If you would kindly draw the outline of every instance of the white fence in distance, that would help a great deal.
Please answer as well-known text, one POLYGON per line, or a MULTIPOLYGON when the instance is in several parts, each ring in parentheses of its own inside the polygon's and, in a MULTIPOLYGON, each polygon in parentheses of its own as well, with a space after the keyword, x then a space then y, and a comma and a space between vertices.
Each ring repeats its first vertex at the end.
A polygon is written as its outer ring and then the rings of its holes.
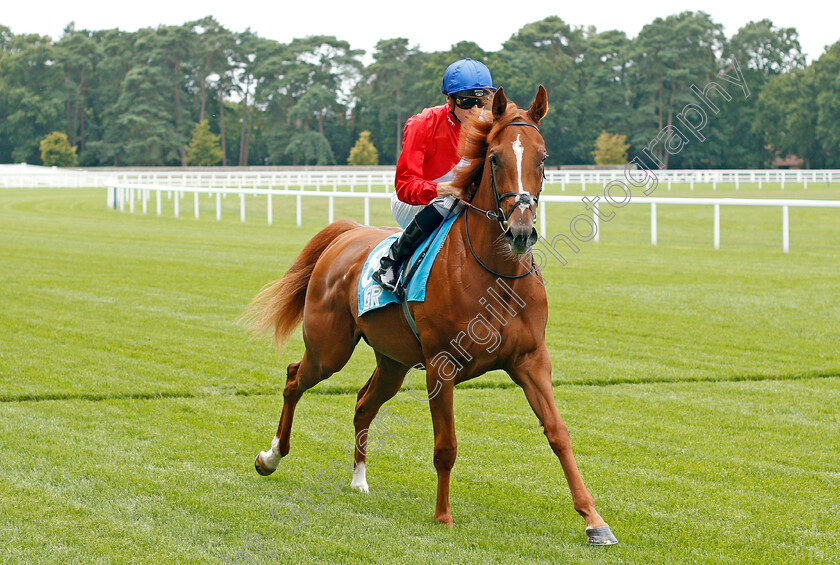
MULTIPOLYGON (((151 171, 147 170, 117 171, 74 170, 39 167, 0 166, 0 188, 28 188, 49 187, 56 188, 103 187, 128 184, 163 184, 175 186, 188 186, 226 188, 266 188, 288 190, 318 190, 381 191, 388 192, 393 190, 395 169, 360 170, 356 169, 299 170, 187 171, 151 171)), ((688 184, 692 191, 695 184, 711 184, 714 191, 721 184, 734 185, 736 190, 747 183, 761 189, 767 184, 780 185, 783 190, 786 184, 802 185, 806 191, 812 184, 827 188, 840 181, 840 170, 653 170, 661 186, 670 189, 672 184, 688 184)), ((547 169, 546 174, 546 185, 559 185, 564 193, 568 185, 579 186, 586 192, 587 185, 599 187, 610 181, 624 179, 624 169, 596 170, 564 170, 547 169)))
MULTIPOLYGON (((266 196, 266 218, 269 226, 273 224, 272 196, 296 196, 296 226, 302 226, 302 197, 322 197, 328 199, 328 224, 334 221, 334 198, 354 198, 363 200, 365 225, 370 225, 370 199, 390 199, 392 195, 382 192, 317 191, 305 190, 279 190, 259 188, 220 188, 193 186, 170 186, 146 184, 116 184, 108 188, 107 205, 123 212, 127 206, 132 214, 135 210, 135 201, 139 202, 144 214, 148 213, 148 204, 154 194, 156 215, 162 215, 162 194, 173 200, 174 217, 180 217, 180 201, 184 193, 192 193, 195 219, 200 217, 199 195, 215 196, 216 219, 221 221, 222 207, 222 197, 229 194, 239 196, 240 222, 246 222, 246 195, 266 196)), ((657 205, 713 206, 713 245, 716 250, 720 248, 720 206, 780 207, 782 211, 782 248, 784 253, 789 253, 789 207, 825 208, 840 208, 840 200, 770 199, 636 197, 634 197, 627 200, 626 204, 650 205, 651 223, 651 244, 656 246, 658 237, 657 220, 657 205)), ((540 199, 540 207, 538 231, 544 238, 547 234, 546 217, 548 213, 548 203, 570 203, 585 204, 582 196, 543 195, 540 199)), ((596 200, 592 205, 592 219, 595 227, 594 242, 600 241, 600 225, 599 204, 596 200)))
MULTIPOLYGON (((650 171, 656 178, 660 187, 664 186, 670 191, 672 184, 688 184, 690 190, 694 190, 695 184, 711 184, 713 190, 717 190, 719 184, 732 184, 737 191, 743 185, 756 185, 760 191, 765 184, 778 185, 784 190, 786 184, 802 184, 806 191, 809 184, 829 187, 840 180, 840 170, 783 170, 779 169, 745 170, 654 170, 650 171)), ((624 169, 611 169, 607 170, 546 170, 546 184, 561 185, 561 191, 565 191, 566 185, 581 185, 582 192, 586 191, 586 185, 596 185, 598 189, 613 181, 627 180, 624 169)), ((629 173, 635 177, 641 176, 642 171, 629 173)))
POLYGON ((386 192, 393 188, 395 169, 381 169, 368 171, 351 169, 345 170, 310 171, 301 170, 285 171, 272 170, 266 171, 245 170, 241 171, 154 171, 142 170, 121 172, 107 171, 77 171, 39 167, 27 167, 19 170, 15 167, 0 166, 0 188, 62 188, 105 187, 126 184, 152 184, 159 185, 228 188, 271 188, 279 190, 336 190, 340 187, 349 187, 350 191, 375 189, 386 192))

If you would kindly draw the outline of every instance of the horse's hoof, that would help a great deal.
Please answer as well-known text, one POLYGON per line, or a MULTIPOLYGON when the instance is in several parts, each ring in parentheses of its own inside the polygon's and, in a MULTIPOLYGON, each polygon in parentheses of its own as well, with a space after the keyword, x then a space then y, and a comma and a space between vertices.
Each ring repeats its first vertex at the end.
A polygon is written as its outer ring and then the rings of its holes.
POLYGON ((443 515, 441 516, 435 516, 434 519, 435 522, 449 527, 450 529, 454 529, 454 521, 451 515, 443 515))
POLYGON ((255 469, 258 474, 262 476, 267 476, 273 473, 273 470, 268 469, 263 466, 260 454, 258 453, 255 459, 254 464, 255 469))
POLYGON ((353 476, 351 482, 350 487, 368 495, 369 489, 366 479, 366 462, 358 462, 354 464, 353 476))
POLYGON ((587 528, 585 531, 588 543, 593 546, 608 546, 618 544, 618 540, 613 534, 609 526, 604 526, 596 528, 587 528))

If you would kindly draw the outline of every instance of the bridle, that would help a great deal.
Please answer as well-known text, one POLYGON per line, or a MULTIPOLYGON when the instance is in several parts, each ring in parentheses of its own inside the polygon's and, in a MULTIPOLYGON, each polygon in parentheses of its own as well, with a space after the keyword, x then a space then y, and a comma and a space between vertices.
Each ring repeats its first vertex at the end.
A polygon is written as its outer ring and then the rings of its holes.
MULTIPOLYGON (((490 164, 490 171, 491 187, 493 191, 496 203, 496 211, 491 211, 482 209, 473 205, 469 202, 463 201, 465 205, 485 215, 488 219, 495 220, 498 222, 503 232, 507 229, 507 222, 510 216, 517 205, 524 204, 528 206, 534 216, 535 221, 539 197, 527 193, 513 192, 504 193, 499 195, 495 179, 494 168, 496 161, 495 155, 491 154, 488 160, 490 164), (508 197, 514 197, 517 199, 512 208, 510 214, 505 215, 501 207, 502 202, 508 197)), ((539 132, 539 127, 533 123, 520 121, 510 123, 503 127, 514 126, 527 126, 535 128, 539 132)), ((543 171, 543 179, 545 179, 545 175, 543 171)))
MULTIPOLYGON (((503 234, 508 228, 508 221, 517 205, 528 205, 536 222, 539 196, 535 196, 528 193, 516 192, 510 192, 499 195, 494 175, 495 155, 491 154, 489 158, 491 187, 496 201, 496 211, 491 211, 480 208, 466 201, 462 201, 466 206, 481 213, 488 219, 497 221, 503 234), (509 214, 507 216, 502 209, 502 202, 506 199, 514 196, 516 200, 509 214)), ((484 264, 478 257, 471 243, 468 230, 467 219, 469 215, 467 210, 464 215, 464 228, 466 240, 471 253, 480 266, 493 275, 507 279, 519 279, 531 274, 536 268, 532 253, 530 269, 521 275, 507 275, 499 273, 484 264)), ((535 128, 539 132, 539 127, 533 123, 522 121, 516 121, 503 126, 527 126, 535 128)), ((543 170, 542 179, 545 180, 545 174, 543 170)))

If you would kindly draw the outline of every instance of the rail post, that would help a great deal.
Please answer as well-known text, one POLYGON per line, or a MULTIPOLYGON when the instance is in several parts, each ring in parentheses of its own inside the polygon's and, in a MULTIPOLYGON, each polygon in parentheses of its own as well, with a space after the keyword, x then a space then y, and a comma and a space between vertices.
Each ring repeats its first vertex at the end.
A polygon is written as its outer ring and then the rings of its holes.
POLYGON ((651 244, 656 247, 657 244, 657 209, 656 204, 654 201, 651 205, 651 244))
POLYGON ((783 253, 789 253, 789 207, 785 204, 782 208, 782 219, 783 227, 782 225, 783 253))

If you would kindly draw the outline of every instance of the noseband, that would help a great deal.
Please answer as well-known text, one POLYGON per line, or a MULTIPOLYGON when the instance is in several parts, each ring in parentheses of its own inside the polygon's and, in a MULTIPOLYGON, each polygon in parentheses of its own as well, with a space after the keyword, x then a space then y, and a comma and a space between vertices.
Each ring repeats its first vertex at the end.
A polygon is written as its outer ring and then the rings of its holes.
MULTIPOLYGON (((528 193, 514 192, 505 193, 500 195, 498 192, 494 174, 495 156, 491 154, 489 158, 490 164, 490 171, 491 187, 495 197, 496 205, 496 211, 484 210, 473 205, 469 202, 461 201, 468 207, 482 213, 486 218, 498 221, 502 232, 506 232, 508 220, 517 206, 515 205, 524 204, 531 210, 535 220, 539 197, 528 193), (501 207, 502 202, 509 197, 517 198, 507 217, 501 207)), ((472 246, 469 236, 467 224, 468 213, 464 213, 464 229, 468 246, 473 256, 480 266, 493 275, 507 279, 519 279, 531 274, 536 268, 532 253, 530 269, 521 275, 505 275, 497 272, 487 266, 479 259, 472 246)), ((514 126, 528 126, 540 131, 538 126, 530 122, 518 121, 510 123, 503 127, 514 126)), ((546 174, 543 172, 543 181, 546 174)))

